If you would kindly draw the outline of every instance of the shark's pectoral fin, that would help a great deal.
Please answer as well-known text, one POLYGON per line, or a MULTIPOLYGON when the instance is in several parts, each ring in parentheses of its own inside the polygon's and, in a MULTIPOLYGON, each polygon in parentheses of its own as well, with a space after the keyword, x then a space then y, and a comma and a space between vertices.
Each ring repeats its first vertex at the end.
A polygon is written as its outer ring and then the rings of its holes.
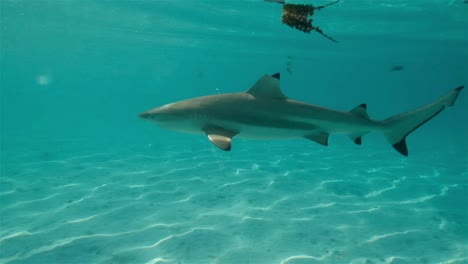
POLYGON ((315 134, 304 136, 308 139, 314 141, 324 146, 328 146, 328 140, 329 134, 325 133, 321 133, 319 134, 315 134))
POLYGON ((211 142, 219 148, 225 151, 230 151, 231 149, 231 144, 232 138, 220 135, 208 134, 208 137, 211 142))
POLYGON ((231 145, 232 137, 239 133, 231 131, 218 127, 208 127, 204 129, 204 130, 209 140, 215 145, 219 148, 225 151, 230 151, 231 149, 231 145))

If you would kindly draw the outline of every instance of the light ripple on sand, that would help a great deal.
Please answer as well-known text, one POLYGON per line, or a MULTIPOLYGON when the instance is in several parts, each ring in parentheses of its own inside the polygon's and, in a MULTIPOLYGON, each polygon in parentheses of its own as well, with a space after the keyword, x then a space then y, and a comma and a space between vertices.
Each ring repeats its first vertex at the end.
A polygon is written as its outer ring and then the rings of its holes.
POLYGON ((142 171, 138 171, 124 172, 120 173, 120 175, 139 175, 146 174, 151 171, 145 170, 140 170, 142 171))
POLYGON ((186 202, 190 201, 191 199, 194 195, 189 195, 188 197, 180 200, 169 202, 166 204, 174 204, 186 202))
POLYGON ((0 259, 0 263, 7 263, 16 260, 22 260, 27 259, 35 255, 54 250, 55 249, 66 245, 72 243, 77 240, 89 238, 104 237, 111 237, 120 235, 126 233, 117 233, 115 234, 104 234, 86 235, 74 237, 63 239, 58 240, 49 245, 40 247, 36 249, 33 249, 22 255, 18 254, 10 258, 6 259, 0 259))
POLYGON ((299 218, 291 218, 292 221, 300 221, 298 222, 306 221, 310 221, 315 220, 311 217, 301 217, 299 218))
POLYGON ((68 221, 65 223, 69 224, 73 224, 86 222, 93 219, 101 216, 106 215, 113 212, 118 210, 122 208, 116 208, 99 214, 92 215, 88 217, 82 218, 77 219, 68 221))
POLYGON ((57 189, 61 189, 71 187, 75 187, 81 185, 77 183, 72 183, 70 184, 61 185, 54 188, 57 189))
POLYGON ((180 234, 176 234, 170 235, 166 237, 161 239, 155 243, 151 245, 131 248, 131 250, 147 249, 151 249, 157 247, 161 244, 171 239, 184 236, 194 232, 194 231, 201 230, 214 230, 214 228, 207 228, 195 227, 190 230, 180 234))
POLYGON ((102 184, 102 185, 92 188, 91 191, 96 191, 109 185, 110 184, 102 184))
POLYGON ((11 208, 16 207, 33 203, 38 202, 45 201, 50 199, 59 195, 60 194, 52 194, 52 195, 42 198, 31 200, 24 201, 18 202, 7 207, 7 208, 11 208))
POLYGON ((377 196, 385 192, 396 188, 397 186, 401 181, 406 179, 406 177, 401 178, 403 179, 395 180, 393 181, 392 186, 372 192, 366 195, 365 194, 365 198, 368 198, 377 196))
POLYGON ((0 196, 4 196, 16 193, 16 191, 12 190, 8 191, 0 192, 0 196))
POLYGON ((153 259, 152 259, 145 263, 148 264, 164 263, 167 262, 172 262, 174 261, 170 259, 166 259, 158 257, 153 259))
POLYGON ((345 182, 345 180, 328 180, 320 182, 320 186, 322 186, 329 183, 341 182, 345 182))
MULTIPOLYGON (((45 229, 35 232, 19 232, 19 234, 15 236, 11 235, 4 239, 16 238, 22 235, 33 235, 50 232, 63 226, 63 225, 72 224, 76 224, 83 223, 104 215, 112 213, 112 212, 120 210, 126 207, 127 206, 123 206, 123 207, 116 208, 102 213, 100 214, 93 215, 89 217, 72 220, 62 223, 64 224, 52 226, 51 228, 45 229)), ((176 224, 164 224, 159 223, 155 224, 152 224, 143 228, 125 232, 118 233, 117 235, 120 235, 136 233, 150 229, 156 227, 172 227, 178 225, 176 224)), ((45 213, 40 213, 37 215, 41 215, 45 213)), ((2 240, 1 238, 0 241, 2 240)))
POLYGON ((299 209, 301 210, 307 210, 321 208, 325 208, 334 206, 337 203, 333 202, 330 202, 332 203, 321 203, 313 206, 307 207, 303 207, 299 209))
POLYGON ((148 187, 148 185, 139 184, 141 185, 136 184, 134 185, 126 185, 130 188, 141 188, 148 187))
POLYGON ((351 214, 355 214, 366 213, 375 211, 380 210, 380 207, 375 207, 365 210, 348 211, 345 213, 351 214))
POLYGON ((227 183, 223 184, 222 188, 223 187, 227 187, 240 184, 248 181, 247 178, 246 180, 236 181, 238 182, 227 183))
POLYGON ((403 204, 409 204, 422 203, 428 200, 432 199, 436 197, 440 197, 446 195, 446 194, 449 189, 450 188, 459 186, 456 184, 452 185, 443 187, 440 194, 436 195, 437 194, 425 196, 419 198, 407 200, 398 203, 403 204))
MULTIPOLYGON (((113 237, 125 235, 140 232, 147 230, 151 228, 160 227, 172 227, 177 224, 163 224, 157 223, 159 224, 153 224, 143 228, 135 230, 114 233, 102 234, 85 235, 72 237, 61 239, 55 241, 51 244, 34 249, 30 250, 23 254, 16 254, 16 255, 6 259, 0 259, 0 263, 4 263, 5 264, 12 261, 18 260, 22 260, 27 259, 35 255, 54 250, 57 248, 73 243, 75 241, 84 239, 104 237, 113 237)), ((195 228, 186 233, 194 232, 195 228)), ((179 236, 178 234, 174 236, 179 236)))
POLYGON ((421 230, 408 230, 406 231, 396 232, 392 233, 388 233, 388 234, 372 236, 372 237, 365 242, 369 243, 372 243, 386 238, 395 236, 399 235, 403 235, 411 233, 422 232, 421 230))
POLYGON ((249 209, 256 210, 267 211, 271 210, 276 206, 281 203, 281 202, 286 201, 290 198, 288 197, 283 197, 283 198, 273 201, 270 206, 264 207, 248 207, 249 209))
POLYGON ((439 264, 464 264, 468 263, 468 257, 459 257, 461 258, 457 258, 444 261, 436 263, 439 264))
POLYGON ((240 222, 241 223, 243 223, 249 220, 258 220, 263 221, 267 220, 265 218, 255 217, 245 216, 245 218, 244 216, 240 222))
POLYGON ((308 259, 317 260, 321 261, 326 259, 330 254, 329 253, 319 257, 318 257, 307 255, 298 255, 289 257, 284 260, 282 260, 280 264, 286 264, 290 262, 291 261, 304 259, 306 260, 308 259))
POLYGON ((2 242, 6 240, 19 237, 24 236, 34 235, 36 233, 32 233, 27 231, 21 231, 4 237, 0 237, 0 242, 2 242))

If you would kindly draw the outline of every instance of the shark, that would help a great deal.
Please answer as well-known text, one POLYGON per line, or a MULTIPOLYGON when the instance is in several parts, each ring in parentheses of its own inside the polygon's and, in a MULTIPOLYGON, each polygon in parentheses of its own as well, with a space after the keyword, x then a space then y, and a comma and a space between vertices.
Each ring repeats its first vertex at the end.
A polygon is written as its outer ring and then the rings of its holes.
POLYGON ((383 120, 374 120, 369 117, 366 104, 361 104, 350 110, 346 111, 336 110, 290 99, 283 93, 280 87, 280 73, 269 75, 264 75, 246 92, 218 94, 194 98, 168 104, 140 113, 138 117, 157 123, 160 127, 177 131, 205 135, 217 148, 230 152, 233 138, 262 139, 287 139, 300 138, 313 141, 327 147, 330 134, 347 134, 355 144, 361 145, 363 136, 373 131, 382 132, 394 149, 404 156, 409 156, 406 141, 407 136, 440 113, 448 106, 453 106, 464 86, 459 86, 431 103, 407 112, 395 115, 383 120))

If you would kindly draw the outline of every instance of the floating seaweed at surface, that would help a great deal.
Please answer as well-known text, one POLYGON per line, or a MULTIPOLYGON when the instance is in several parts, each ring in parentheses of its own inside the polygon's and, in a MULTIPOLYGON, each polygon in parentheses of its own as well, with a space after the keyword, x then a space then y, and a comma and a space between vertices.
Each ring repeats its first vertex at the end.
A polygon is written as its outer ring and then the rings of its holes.
POLYGON ((287 4, 282 0, 264 0, 270 2, 275 2, 283 4, 282 22, 287 25, 291 27, 306 33, 310 33, 311 31, 315 31, 332 41, 337 42, 336 40, 329 36, 324 33, 319 27, 312 24, 313 20, 310 18, 316 10, 319 10, 331 5, 335 4, 341 0, 337 0, 331 3, 322 6, 314 7, 313 5, 299 4, 287 4))

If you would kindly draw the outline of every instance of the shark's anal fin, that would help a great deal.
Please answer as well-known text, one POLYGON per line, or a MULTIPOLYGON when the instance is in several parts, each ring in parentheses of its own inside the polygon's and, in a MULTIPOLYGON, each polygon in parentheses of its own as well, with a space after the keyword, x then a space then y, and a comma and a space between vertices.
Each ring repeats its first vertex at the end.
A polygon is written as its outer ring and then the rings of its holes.
POLYGON ((319 133, 321 134, 315 134, 304 136, 308 139, 314 141, 324 146, 328 146, 328 140, 329 134, 323 133, 319 133))
POLYGON ((216 146, 222 150, 226 151, 230 151, 231 149, 231 145, 232 137, 239 133, 231 131, 222 128, 213 126, 209 126, 209 127, 204 128, 204 132, 205 132, 209 140, 216 146))
MULTIPOLYGON (((349 111, 354 115, 360 117, 364 119, 370 120, 366 110, 367 110, 367 105, 363 103, 364 104, 361 104, 349 111)), ((362 137, 365 133, 361 134, 353 134, 349 135, 350 138, 355 144, 360 145, 362 144, 362 137)))

